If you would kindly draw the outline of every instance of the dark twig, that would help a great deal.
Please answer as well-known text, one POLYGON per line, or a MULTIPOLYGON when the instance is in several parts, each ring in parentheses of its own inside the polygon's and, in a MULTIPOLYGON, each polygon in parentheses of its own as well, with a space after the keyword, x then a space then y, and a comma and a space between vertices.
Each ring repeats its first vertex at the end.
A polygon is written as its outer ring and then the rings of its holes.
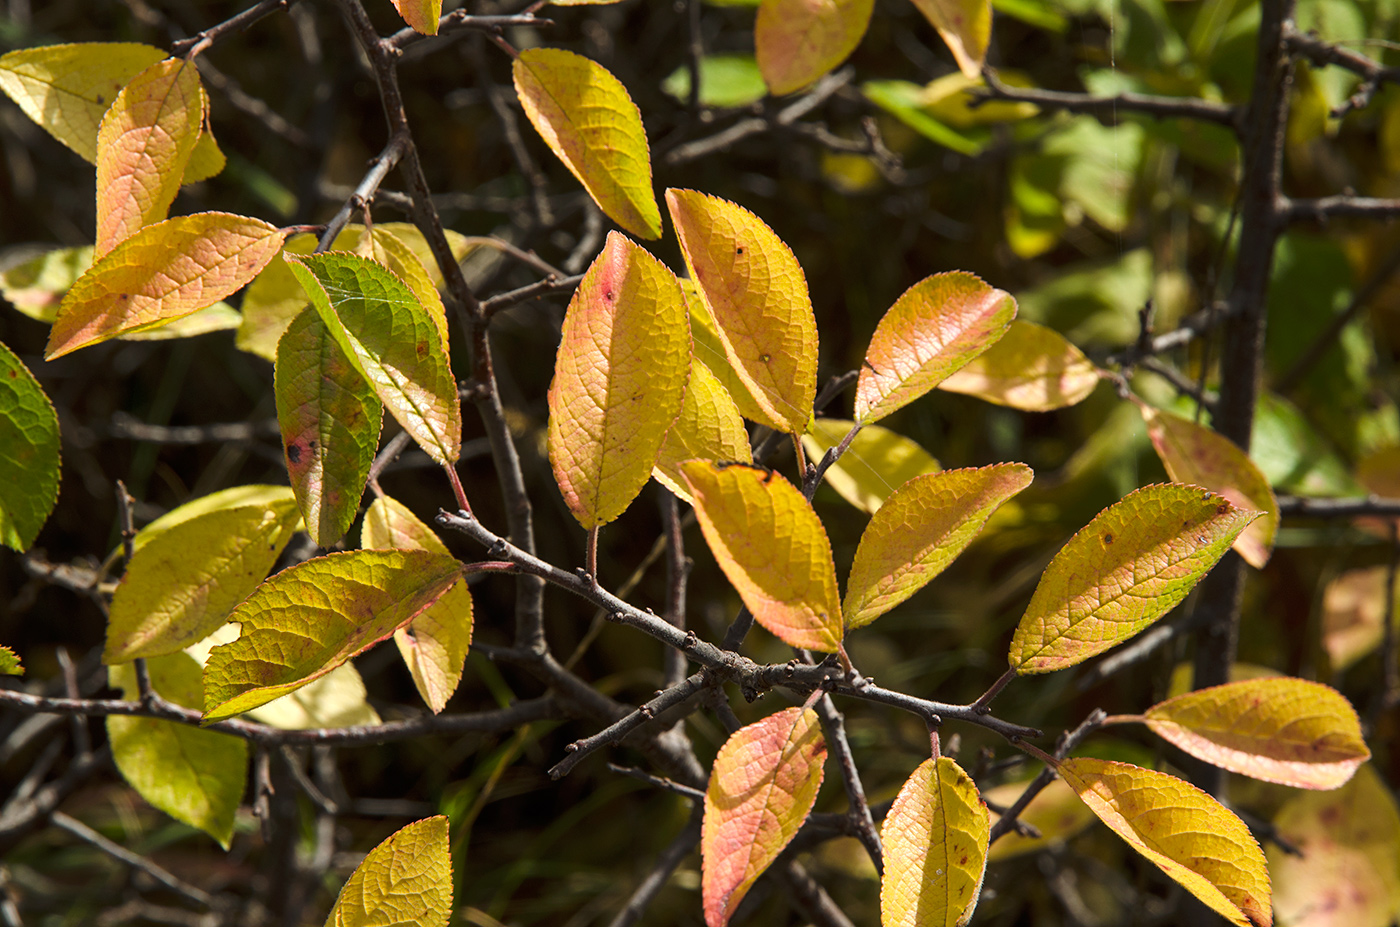
POLYGON ((1400 517, 1400 499, 1369 496, 1362 498, 1316 498, 1292 496, 1280 496, 1278 500, 1280 514, 1285 517, 1330 518, 1352 518, 1372 516, 1383 517, 1400 517))
POLYGON ((254 5, 219 24, 202 31, 193 37, 171 43, 171 55, 178 57, 193 57, 204 51, 230 34, 247 28, 264 17, 274 12, 285 10, 290 6, 290 0, 262 0, 254 5))
POLYGON ((707 673, 701 670, 680 683, 660 692, 653 698, 634 711, 603 730, 587 738, 571 743, 565 749, 566 757, 549 770, 550 778, 559 779, 566 775, 591 753, 606 745, 619 742, 635 730, 666 711, 687 701, 711 683, 707 673))
MULTIPOLYGON (((701 835, 701 817, 697 809, 692 815, 686 826, 657 858, 651 869, 634 890, 624 906, 609 923, 609 927, 631 927, 639 920, 676 869, 697 846, 701 835)), ((626 774, 628 771, 618 767, 609 767, 626 774)), ((703 793, 698 796, 703 800, 703 793)))
MULTIPOLYGON (((991 828, 989 843, 994 843, 1007 833, 1015 829, 1019 816, 1039 793, 1054 780, 1056 774, 1053 767, 1047 765, 1028 785, 1018 798, 991 828)), ((1107 715, 1100 709, 1094 709, 1078 727, 1060 737, 1053 755, 1056 760, 1062 760, 1096 729, 1102 724, 1107 715)))
POLYGON ((386 43, 400 52, 419 44, 468 32, 482 32, 498 36, 503 29, 516 26, 535 27, 553 26, 553 20, 538 17, 531 12, 503 15, 471 15, 463 8, 439 17, 437 36, 424 35, 410 28, 402 29, 386 39, 386 43))
POLYGON ((212 909, 214 905, 214 898, 202 890, 185 882, 145 857, 130 851, 61 811, 53 811, 49 818, 56 827, 93 846, 123 863, 141 871, 184 898, 212 909))
POLYGON ((248 442, 261 438, 272 438, 280 434, 275 418, 249 422, 220 423, 195 426, 165 426, 143 422, 124 412, 116 412, 104 432, 107 437, 171 445, 195 445, 209 443, 225 443, 248 442))
POLYGON ((681 784, 666 778, 655 776, 640 769, 609 763, 607 768, 615 773, 639 780, 673 793, 697 803, 703 802, 705 795, 704 790, 681 784))
POLYGON ((497 294, 482 302, 482 310, 486 317, 490 318, 500 311, 541 296, 562 292, 575 288, 582 280, 582 275, 574 275, 562 277, 551 275, 543 279, 508 292, 497 294))
POLYGON ((1362 78, 1361 87, 1345 102, 1331 111, 1334 118, 1341 118, 1353 110, 1365 107, 1370 103, 1382 83, 1400 83, 1400 68, 1385 66, 1364 55, 1323 40, 1314 35, 1302 33, 1291 20, 1284 24, 1283 37, 1290 51, 1320 66, 1334 65, 1353 72, 1362 78))
POLYGON ((786 864, 775 868, 775 875, 786 885, 796 905, 815 927, 855 927, 848 916, 839 908, 822 887, 796 859, 789 859, 786 864))
POLYGON ((860 775, 855 763, 846 733, 843 715, 836 709, 829 696, 823 695, 816 703, 814 707, 821 721, 828 747, 837 758, 842 774, 849 807, 848 812, 855 834, 866 850, 877 872, 883 874, 883 850, 879 834, 876 828, 860 775))
MULTIPOLYGON (((682 632, 687 628, 686 607, 688 582, 693 562, 685 553, 683 527, 678 502, 674 494, 664 487, 660 487, 662 511, 666 534, 667 570, 667 605, 664 618, 682 632)), ((684 654, 668 647, 663 654, 663 684, 667 687, 679 684, 685 677, 687 663, 684 654)))
POLYGON ((982 102, 996 100, 1031 103, 1043 109, 1089 114, 1104 120, 1116 121, 1120 112, 1136 112, 1160 118, 1189 118, 1223 125, 1239 131, 1240 111, 1234 107, 1197 98, 1182 98, 1148 95, 1128 92, 1107 96, 1011 87, 1002 82, 991 67, 982 69, 987 88, 970 104, 975 106, 982 102))
POLYGON ((1310 199, 1294 199, 1280 196, 1277 205, 1277 213, 1282 222, 1293 223, 1311 221, 1324 223, 1334 219, 1355 218, 1389 220, 1400 217, 1400 198, 1376 198, 1342 194, 1326 197, 1310 199))
POLYGON ((317 253, 329 250, 356 212, 363 210, 371 202, 390 171, 398 165, 405 152, 412 144, 410 135, 405 130, 395 133, 377 156, 370 161, 370 167, 348 199, 329 223, 321 236, 316 249, 317 253))

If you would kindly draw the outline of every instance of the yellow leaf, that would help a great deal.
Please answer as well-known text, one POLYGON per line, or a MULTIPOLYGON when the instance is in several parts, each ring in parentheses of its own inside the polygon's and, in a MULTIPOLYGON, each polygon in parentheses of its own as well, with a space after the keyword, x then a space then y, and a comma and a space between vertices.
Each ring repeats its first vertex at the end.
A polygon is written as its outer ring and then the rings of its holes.
POLYGON ((914 4, 939 33, 944 40, 963 74, 971 79, 980 75, 990 41, 992 22, 992 10, 990 0, 913 0, 914 4))
MULTIPOLYGON (((1095 816, 1062 779, 1055 779, 1035 796, 1017 819, 1036 828, 1040 833, 1040 837, 1023 836, 1014 830, 1008 832, 992 845, 988 855, 989 863, 1012 858, 1062 843, 1082 831, 1095 820, 1095 816)), ((1002 784, 984 791, 983 796, 988 805, 1008 807, 1020 798, 1029 781, 1002 784)), ((994 811, 990 811, 990 821, 994 827, 1001 816, 994 811)))
POLYGON ((757 62, 770 91, 775 95, 789 94, 803 88, 833 70, 853 52, 864 35, 873 12, 874 0, 764 0, 758 10, 754 34, 757 62))
POLYGON ((1240 927, 1271 927, 1270 879, 1262 850, 1242 821, 1208 794, 1171 775, 1123 763, 1077 757, 1060 763, 1057 771, 1091 810, 1138 852, 1209 907, 1240 927))
POLYGON ((649 149, 639 110, 620 81, 602 66, 577 54, 559 49, 534 48, 521 52, 513 66, 515 88, 526 114, 536 130, 604 212, 622 228, 643 239, 661 238, 661 219, 653 190, 649 149))
POLYGON ((289 487, 266 484, 249 484, 229 488, 188 501, 166 513, 139 530, 133 539, 133 546, 136 553, 167 531, 179 525, 210 512, 250 506, 276 508, 295 499, 289 487))
POLYGON ((373 927, 377 925, 413 925, 417 927, 447 927, 452 911, 452 864, 450 854, 448 818, 439 815, 416 822, 397 831, 368 854, 343 887, 324 927, 373 927))
MULTIPOLYGON (((875 424, 862 428, 843 455, 826 472, 825 481, 839 494, 858 509, 873 514, 881 507, 893 492, 915 477, 939 470, 939 463, 914 441, 875 424)), ((813 419, 802 439, 804 448, 812 462, 820 460, 830 448, 838 445, 856 423, 848 420, 820 418, 813 419)))
POLYGON ((835 653, 843 637, 841 611, 830 544, 822 524, 803 495, 780 475, 749 465, 729 465, 697 460, 681 464, 681 471, 693 495, 696 514, 706 540, 720 566, 760 625, 792 646, 835 653))
POLYGON ((680 463, 693 458, 752 463, 752 454, 748 435, 739 412, 733 400, 718 380, 702 362, 692 359, 689 379, 680 414, 668 432, 659 452, 651 475, 689 505, 693 501, 680 470, 680 463))
POLYGON ((961 927, 970 921, 980 893, 987 860, 990 825, 988 812, 973 781, 951 758, 927 759, 904 784, 881 829, 885 868, 881 889, 881 925, 887 927, 961 927))
POLYGON ((437 35, 443 0, 392 0, 400 15, 409 26, 422 35, 437 35))
POLYGON ((938 389, 971 395, 996 404, 1028 411, 1045 411, 1073 405, 1088 397, 1100 381, 1097 369, 1079 349, 1054 330, 1023 320, 1014 320, 1002 338, 968 364, 939 383, 938 389))
POLYGON ((822 782, 826 747, 816 713, 810 709, 789 708, 733 733, 716 756, 705 798, 701 845, 703 903, 707 927, 724 927, 754 882, 798 832, 810 812, 822 782))
POLYGON ((769 419, 747 388, 728 358, 717 324, 692 279, 686 278, 680 281, 690 319, 692 338, 692 350, 696 360, 704 364, 717 379, 729 395, 743 418, 762 423, 769 419))

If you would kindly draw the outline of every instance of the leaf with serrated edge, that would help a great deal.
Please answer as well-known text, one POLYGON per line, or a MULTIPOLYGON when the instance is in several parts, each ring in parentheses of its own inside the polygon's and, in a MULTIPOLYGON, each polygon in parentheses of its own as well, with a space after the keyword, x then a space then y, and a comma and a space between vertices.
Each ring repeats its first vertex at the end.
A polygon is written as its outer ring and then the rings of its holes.
MULTIPOLYGON (((166 720, 112 715, 105 720, 112 757, 123 777, 149 804, 179 820, 207 833, 227 849, 231 840, 236 811, 243 793, 247 771, 247 743, 240 738, 166 720)), ((177 704, 198 710, 201 701, 199 664, 187 654, 177 652, 148 660, 147 667, 154 692, 177 704)), ((122 691, 123 698, 134 702, 141 697, 134 667, 128 664, 108 668, 109 685, 122 691)))
POLYGON ((1234 508, 1226 499, 1201 488, 1179 484, 1160 484, 1139 489, 1100 513, 1062 548, 1045 570, 1013 638, 1008 661, 1018 674, 1045 673, 1073 666, 1131 637, 1169 612, 1211 568, 1258 513, 1234 508))
POLYGON ((548 451, 555 479, 571 512, 584 528, 591 529, 617 519, 647 483, 666 434, 681 411, 690 367, 690 336, 680 286, 669 269, 620 233, 611 232, 599 257, 589 266, 566 312, 549 398, 548 451))
POLYGON ((306 308, 281 337, 274 374, 274 393, 288 474, 310 536, 319 547, 328 548, 344 535, 357 513, 366 480, 377 449, 382 421, 382 405, 315 311, 306 308))
POLYGON ((690 459, 710 459, 752 463, 751 445, 740 414, 731 396, 705 364, 692 359, 690 376, 680 414, 668 433, 657 456, 652 475, 687 504, 693 501, 680 470, 680 463, 690 459))
POLYGON ((927 277, 903 293, 878 323, 859 374, 854 409, 856 420, 869 423, 884 417, 927 393, 1002 337, 1017 312, 1016 302, 1009 294, 989 286, 973 275, 961 272, 948 272, 927 277))
POLYGON ((1245 824, 1211 796, 1192 785, 1167 774, 1124 763, 1076 757, 1060 763, 1056 770, 1094 813, 1132 847, 1206 905, 1240 927, 1268 927, 1272 924, 1269 877, 1263 852, 1245 824))
POLYGON ((1280 519, 1277 501, 1268 480, 1244 451, 1223 435, 1172 413, 1143 406, 1141 410, 1150 438, 1172 481, 1200 485, 1219 493, 1239 508, 1256 510, 1262 514, 1235 540, 1234 549, 1251 565, 1262 570, 1270 558, 1280 519))
POLYGON ((939 33, 944 40, 963 74, 971 79, 979 77, 989 47, 992 24, 992 8, 990 0, 911 0, 914 4, 939 33))
POLYGON ((288 568, 262 584, 228 618, 242 627, 239 640, 214 648, 205 669, 205 721, 219 720, 258 707, 319 677, 387 637, 433 604, 461 575, 461 564, 450 556, 422 551, 358 551, 329 554, 288 568))
POLYGON ((884 823, 881 838, 886 860, 881 889, 881 927, 961 927, 969 922, 979 897, 985 871, 990 835, 989 813, 970 777, 949 757, 924 761, 903 785, 884 823))
POLYGON ((801 493, 779 474, 749 465, 694 460, 681 465, 705 539, 720 566, 760 625, 792 646, 835 653, 843 638, 841 611, 830 544, 821 522, 801 493))
POLYGON ((71 287, 60 305, 44 357, 49 360, 128 332, 156 327, 212 305, 243 287, 277 254, 286 233, 260 220, 223 213, 201 213, 173 218, 142 229, 103 256, 71 287))
POLYGON ((457 386, 435 322, 405 283, 380 263, 343 252, 329 252, 301 258, 287 254, 287 260, 328 330, 395 419, 434 460, 447 467, 456 461, 461 449, 461 414, 457 386))
POLYGON ((0 675, 24 676, 24 669, 19 658, 11 648, 7 646, 0 645, 0 675))
MULTIPOLYGON (((874 515, 893 492, 913 478, 940 470, 938 461, 914 441, 878 425, 862 427, 843 455, 827 469, 824 481, 840 495, 858 509, 874 515)), ((831 447, 838 446, 856 423, 849 420, 819 418, 812 421, 802 438, 803 446, 811 462, 819 461, 831 447)))
MULTIPOLYGON (((473 629, 472 599, 465 583, 458 583, 406 627, 395 631, 395 642, 420 694, 435 714, 441 712, 459 684, 473 629)), ((366 548, 397 549, 419 549, 446 555, 448 550, 434 531, 398 501, 382 495, 370 505, 362 524, 361 545, 366 548)))
POLYGON ((343 887, 324 927, 370 927, 374 925, 413 925, 417 927, 446 927, 452 912, 452 866, 450 852, 448 818, 439 815, 410 824, 389 837, 368 854, 343 887))
POLYGON ((413 249, 383 225, 376 225, 371 228, 372 257, 398 275, 413 292, 436 326, 444 348, 450 343, 445 308, 433 277, 413 249))
POLYGON ((528 119, 555 154, 574 175, 605 214, 628 232, 648 240, 662 237, 661 215, 653 193, 650 154, 640 112, 620 81, 600 65, 584 57, 561 49, 535 48, 522 51, 513 64, 514 85, 528 119))
POLYGON ((1370 756, 1355 710, 1343 695, 1324 684, 1286 677, 1273 677, 1236 682, 1190 692, 1157 704, 1144 713, 1141 719, 1157 734, 1198 759, 1258 779, 1306 789, 1333 789, 1343 785, 1370 756))
POLYGON ((179 523, 137 550, 112 601, 103 660, 109 664, 172 653, 203 638, 224 623, 230 613, 266 577, 301 519, 293 500, 283 499, 279 503, 214 510, 179 523))
POLYGON ((59 422, 54 407, 31 372, 7 346, 0 342, 0 544, 22 552, 33 543, 57 501, 60 471, 60 441, 59 422))
POLYGON ((1046 411, 1074 405, 1087 398, 1101 380, 1097 368, 1078 348, 1053 329, 1019 319, 1012 322, 1005 335, 982 354, 938 384, 938 389, 975 396, 991 403, 1028 411, 1046 411))
POLYGON ((690 274, 716 325, 726 356, 765 417, 760 423, 800 436, 810 420, 815 393, 818 337, 805 276, 791 250, 762 220, 736 204, 695 191, 672 189, 666 191, 666 200, 690 274))
POLYGON ((778 712, 733 733, 716 756, 705 797, 701 844, 703 905, 707 927, 724 927, 749 889, 797 833, 811 811, 823 779, 826 746, 816 712, 794 707, 778 712))
POLYGON ((201 133, 205 102, 196 67, 191 62, 174 58, 156 63, 135 76, 122 90, 100 123, 97 147, 97 234, 94 254, 97 259, 140 229, 165 219, 179 189, 181 178, 201 133))
POLYGON ((407 24, 417 32, 426 35, 437 35, 442 7, 442 0, 392 0, 396 9, 407 24))
POLYGON ((1028 466, 1012 463, 979 468, 954 470, 917 477, 896 490, 872 518, 860 540, 848 580, 843 610, 848 630, 862 627, 909 598, 949 565, 968 546, 998 507, 1030 484, 1034 474, 1028 466))
POLYGON ((833 70, 853 52, 866 32, 874 7, 874 0, 764 0, 757 13, 754 38, 757 62, 766 83, 773 95, 785 95, 801 89, 833 70))

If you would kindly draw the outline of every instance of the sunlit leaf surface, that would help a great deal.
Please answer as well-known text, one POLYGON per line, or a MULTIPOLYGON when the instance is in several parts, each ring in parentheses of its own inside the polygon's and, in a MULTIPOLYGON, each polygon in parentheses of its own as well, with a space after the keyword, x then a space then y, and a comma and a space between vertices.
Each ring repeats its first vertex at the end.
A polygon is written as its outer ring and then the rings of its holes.
MULTIPOLYGON (((855 507, 872 514, 880 508, 893 492, 915 477, 939 471, 938 461, 913 440, 877 425, 863 426, 845 452, 825 473, 825 482, 855 507)), ((838 445, 855 424, 850 420, 819 418, 813 420, 802 438, 804 449, 814 465, 831 448, 838 445)))
POLYGON ((992 6, 989 0, 913 0, 914 4, 937 30, 944 40, 963 74, 971 79, 980 75, 990 41, 992 18, 992 6))
POLYGON ((840 65, 855 49, 864 35, 874 9, 874 0, 764 0, 758 11, 754 34, 757 63, 769 88, 774 95, 784 95, 801 89, 840 65))
POLYGON ((668 433, 658 454, 652 475, 685 502, 692 503, 689 490, 680 471, 680 463, 692 459, 702 459, 748 463, 752 461, 749 437, 734 401, 707 366, 692 359, 690 376, 680 414, 668 433))
POLYGON ((442 0, 391 0, 406 23, 416 31, 425 35, 437 35, 442 8, 442 0))
POLYGON ((326 927, 391 927, 395 925, 413 925, 417 927, 446 927, 452 913, 452 870, 447 817, 439 815, 416 822, 397 831, 368 854, 343 887, 326 922, 326 927))
POLYGON ((1052 329, 1018 319, 1013 321, 1003 337, 968 364, 939 383, 938 389, 972 395, 996 404, 1029 411, 1045 411, 1077 404, 1088 396, 1100 381, 1098 370, 1078 348, 1052 329))

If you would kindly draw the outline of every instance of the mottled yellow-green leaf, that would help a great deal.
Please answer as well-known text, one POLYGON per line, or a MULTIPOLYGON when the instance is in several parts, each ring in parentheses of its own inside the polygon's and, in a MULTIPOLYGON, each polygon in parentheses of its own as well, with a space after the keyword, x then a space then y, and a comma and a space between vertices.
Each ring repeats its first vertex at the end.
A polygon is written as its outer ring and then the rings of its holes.
MULTIPOLYGON (((1322 615, 1322 644, 1334 672, 1342 671, 1378 648, 1383 639, 1386 620, 1388 566, 1376 566, 1345 572, 1327 584, 1323 592, 1322 615)), ((1393 599, 1394 610, 1388 619, 1394 627, 1400 628, 1400 578, 1397 578, 1393 599)))
POLYGON ((1277 501, 1268 480, 1244 451, 1223 435, 1175 414, 1142 406, 1141 410, 1152 442, 1171 479, 1178 482, 1200 485, 1219 493, 1239 508, 1258 511, 1262 514, 1235 539, 1234 548, 1250 565, 1262 569, 1270 558, 1280 518, 1277 501))
POLYGON ((300 688, 248 712, 247 718, 285 730, 344 727, 381 724, 381 718, 367 700, 367 691, 360 675, 352 663, 347 662, 300 688))
MULTIPOLYGON (((473 629, 472 599, 465 583, 458 583, 408 625, 395 631, 395 642, 420 694, 435 714, 441 712, 459 684, 473 629)), ((424 550, 445 555, 449 552, 436 533, 399 502, 387 496, 382 496, 373 502, 366 513, 362 527, 361 546, 368 548, 424 550)))
POLYGON ((705 539, 718 563, 759 624, 792 646, 834 653, 840 645, 844 632, 831 549, 824 527, 803 495, 779 474, 749 465, 696 460, 681 465, 705 539))
POLYGON ((394 925, 412 925, 416 927, 446 927, 452 912, 452 871, 447 818, 439 815, 413 823, 396 832, 369 853, 344 886, 326 922, 326 927, 390 927, 394 925))
POLYGON ((733 368, 763 415, 760 423, 801 436, 812 416, 819 339, 804 273, 788 246, 760 219, 734 203, 694 191, 670 189, 665 196, 691 276, 716 325, 716 333, 733 368))
POLYGON ((0 342, 0 544, 22 552, 33 543, 55 505, 59 491, 60 459, 59 423, 55 409, 38 382, 15 354, 0 342))
POLYGON ((681 412, 690 367, 689 334, 683 297, 675 276, 649 253, 616 231, 588 269, 567 310, 549 394, 548 452, 555 478, 569 508, 583 527, 590 529, 614 520, 625 510, 649 479, 668 430, 681 412))
POLYGON ((118 336, 119 340, 140 341, 160 341, 187 338, 219 331, 236 329, 241 324, 242 318, 240 313, 225 302, 220 302, 155 328, 136 331, 118 336))
POLYGON ((96 167, 97 191, 97 232, 94 256, 99 258, 140 229, 165 219, 200 135, 205 115, 205 98, 194 63, 174 58, 155 63, 132 78, 104 115, 99 128, 96 167))
MULTIPOLYGON (((1082 831, 1095 820, 1095 816, 1062 779, 1055 779, 1034 797, 1017 819, 1039 830, 1040 837, 1024 836, 1013 829, 992 844, 988 854, 988 862, 992 863, 1037 851, 1048 846, 1060 844, 1082 831)), ((1009 807, 1020 798, 1029 781, 1004 784, 984 791, 983 796, 989 806, 1009 807)), ((1001 816, 994 811, 990 811, 990 822, 994 827, 1001 816)))
MULTIPOLYGON (((384 225, 375 225, 371 230, 372 258, 387 267, 401 278, 418 299, 437 327, 443 346, 450 344, 445 308, 438 290, 437 278, 430 274, 415 249, 384 225)), ((403 223, 394 223, 395 228, 402 227, 403 223)), ((420 232, 417 239, 423 240, 420 232)))
POLYGON ((1137 634, 1171 610, 1224 554, 1237 536, 1259 513, 1237 509, 1224 498, 1195 486, 1163 484, 1141 488, 1102 512, 1066 544, 1049 564, 1015 633, 1008 659, 1019 674, 1044 673, 1075 665, 1137 634))
POLYGON ((442 7, 442 0, 392 0, 400 15, 409 26, 422 35, 437 35, 442 7))
POLYGON ((728 358, 717 324, 693 280, 686 278, 680 281, 691 323, 692 349, 695 359, 705 365, 729 394, 742 417, 757 422, 766 422, 769 418, 754 399, 728 358))
POLYGON ((855 401, 855 419, 864 423, 874 422, 919 398, 984 351, 1003 336, 1018 310, 1014 299, 1006 292, 990 287, 972 274, 949 271, 926 278, 902 294, 877 325, 860 372, 855 401))
POLYGON ((667 434, 658 454, 652 475, 685 502, 692 503, 692 498, 680 470, 680 463, 692 459, 703 459, 752 463, 751 445, 740 414, 732 398, 720 382, 703 363, 692 359, 689 379, 680 414, 667 434))
POLYGON ((363 550, 331 554, 293 566, 263 583, 228 618, 242 626, 239 639, 213 649, 205 669, 204 700, 206 720, 219 720, 255 708, 319 678, 352 657, 391 635, 434 603, 461 575, 461 565, 453 557, 419 550, 363 550))
MULTIPOLYGON (((182 184, 190 184, 202 181, 221 173, 227 164, 227 159, 211 133, 206 122, 185 169, 182 184)), ((208 108, 207 92, 204 92, 204 108, 207 116, 208 108)))
POLYGON ((0 645, 0 675, 24 676, 24 669, 18 656, 9 646, 0 645))
POLYGON ((514 84, 526 115, 553 152, 577 178, 602 211, 626 231, 645 239, 660 239, 662 231, 660 213, 653 193, 650 154, 640 112, 620 81, 598 63, 563 49, 535 48, 520 52, 513 66, 514 84))
POLYGON ((836 68, 855 50, 865 33, 873 11, 874 0, 764 0, 758 10, 754 34, 757 63, 770 90, 774 95, 783 95, 800 90, 836 68))
POLYGON ((10 301, 18 311, 39 322, 52 323, 62 297, 79 277, 91 266, 93 250, 91 246, 52 250, 36 256, 0 274, 0 294, 10 301))
POLYGON ((961 927, 970 921, 980 893, 987 860, 990 831, 989 814, 971 778, 951 758, 944 757, 924 761, 904 784, 884 823, 881 836, 885 867, 881 888, 881 927, 961 927))
POLYGON ((1301 792, 1284 804, 1272 822, 1280 839, 1301 850, 1302 856, 1288 855, 1271 842, 1266 853, 1277 889, 1273 900, 1278 923, 1292 927, 1390 927, 1400 916, 1400 814, 1390 788, 1372 765, 1366 764, 1345 786, 1332 792, 1301 792))
POLYGON ((1091 810, 1136 850, 1210 908, 1240 927, 1271 927, 1270 879, 1263 854, 1244 822, 1208 794, 1174 776, 1124 763, 1077 757, 1060 763, 1058 773, 1091 810))
POLYGON ((274 378, 274 393, 289 477, 311 539, 320 547, 329 548, 345 534, 358 511, 365 484, 378 444, 382 420, 382 404, 314 310, 305 309, 285 332, 280 342, 274 378))
POLYGON ((461 440, 461 415, 458 391, 438 326, 407 285, 384 266, 372 260, 342 252, 329 252, 301 258, 288 255, 287 259, 329 332, 396 420, 434 460, 449 467, 459 456, 461 440))
MULTIPOLYGON (((105 720, 112 757, 123 777, 149 804, 183 822, 204 831, 227 849, 231 839, 236 811, 242 796, 247 772, 247 744, 243 739, 178 723, 150 718, 112 715, 105 720)), ((197 710, 201 703, 199 664, 190 656, 178 652, 148 660, 147 667, 154 691, 176 704, 197 710)), ((125 700, 137 700, 140 696, 134 667, 128 664, 109 668, 109 686, 120 689, 125 700)))
POLYGON ((1029 485, 1033 477, 1030 467, 1016 463, 941 472, 917 477, 896 490, 872 518, 860 540, 848 580, 843 610, 848 630, 862 627, 909 598, 949 565, 969 545, 997 507, 1029 485))
POLYGON ((293 499, 284 497, 273 504, 216 509, 185 519, 139 547, 112 599, 103 661, 110 664, 175 652, 203 638, 223 624, 231 612, 266 577, 301 519, 293 499))
POLYGON ((194 518, 214 511, 253 506, 276 508, 295 499, 289 487, 266 484, 247 484, 233 487, 193 499, 164 514, 139 530, 133 539, 134 550, 138 552, 145 546, 170 529, 194 518))
POLYGON ((911 0, 914 4, 939 33, 948 47, 963 74, 971 79, 980 75, 990 41, 992 22, 992 8, 990 0, 911 0))
POLYGON ((169 219, 138 231, 100 259, 71 287, 59 306, 45 355, 48 360, 125 333, 153 328, 203 309, 234 293, 254 277, 279 251, 285 233, 259 220, 223 213, 201 213, 169 219))
POLYGON ((811 811, 822 782, 826 747, 817 715, 812 709, 788 708, 733 733, 716 756, 705 797, 701 844, 703 905, 707 927, 724 927, 752 885, 796 834, 811 811))
MULTIPOLYGON (((939 471, 939 463, 914 441, 876 424, 862 428, 843 455, 826 471, 825 480, 835 491, 858 509, 873 514, 881 507, 893 492, 915 477, 939 471)), ((817 463, 829 449, 838 445, 856 423, 848 420, 820 418, 812 421, 801 440, 811 463, 817 463)))
POLYGON ((1334 789, 1344 784, 1370 756, 1355 709, 1338 691, 1319 683, 1284 676, 1230 683, 1187 693, 1152 706, 1142 719, 1157 734, 1198 759, 1255 778, 1306 789, 1334 789))
POLYGON ((1079 349, 1053 329, 1019 319, 1013 321, 1003 337, 965 366, 939 383, 938 389, 971 395, 996 404, 1028 411, 1045 411, 1074 405, 1086 398, 1100 382, 1098 370, 1079 349))

